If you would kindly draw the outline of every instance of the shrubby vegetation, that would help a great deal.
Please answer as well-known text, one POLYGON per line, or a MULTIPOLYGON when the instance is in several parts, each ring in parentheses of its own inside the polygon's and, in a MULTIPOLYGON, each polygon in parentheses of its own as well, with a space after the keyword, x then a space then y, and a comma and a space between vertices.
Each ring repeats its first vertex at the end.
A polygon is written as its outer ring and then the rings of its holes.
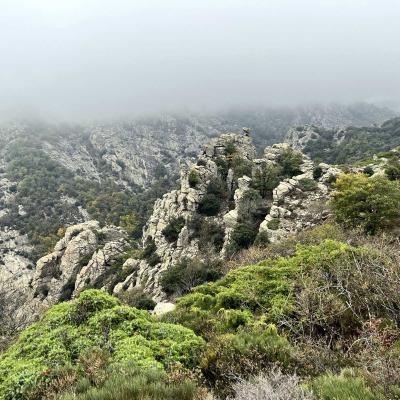
POLYGON ((175 393, 187 393, 188 400, 195 388, 180 385, 168 387, 162 372, 178 363, 185 367, 194 367, 203 343, 202 339, 198 337, 190 330, 181 326, 155 322, 147 312, 121 305, 114 297, 97 290, 86 290, 74 301, 54 306, 41 320, 24 331, 15 343, 2 356, 0 363, 0 397, 5 400, 41 399, 52 387, 56 391, 61 389, 80 393, 81 398, 105 398, 118 381, 123 382, 120 393, 131 393, 139 398, 141 391, 145 395, 154 391, 161 398, 160 389, 169 394, 169 398, 175 393), (152 376, 156 378, 153 386, 145 388, 145 384, 152 376), (105 370, 111 367, 111 375, 105 370), (132 380, 127 380, 127 376, 132 376, 132 380), (91 397, 92 392, 98 397, 91 397))
POLYGON ((22 233, 28 235, 35 248, 34 252, 30 255, 33 261, 50 251, 59 237, 57 233, 62 227, 81 222, 82 218, 77 207, 81 206, 89 212, 91 218, 96 219, 103 224, 112 224, 123 227, 134 239, 141 235, 142 228, 149 215, 154 200, 170 188, 170 182, 162 175, 148 191, 141 191, 137 187, 135 193, 117 186, 111 179, 107 179, 100 183, 81 179, 45 154, 41 149, 39 144, 33 140, 21 141, 14 144, 7 154, 8 165, 6 170, 7 178, 18 183, 15 192, 16 197, 8 214, 0 219, 0 224, 17 228, 22 233), (24 213, 20 212, 18 205, 22 205, 24 213))
POLYGON ((318 159, 331 164, 339 164, 350 163, 369 158, 378 153, 388 151, 400 145, 400 118, 396 118, 386 122, 380 127, 365 127, 361 128, 351 127, 347 128, 344 135, 344 139, 338 144, 334 139, 336 131, 327 129, 317 128, 318 135, 312 140, 307 143, 305 150, 313 159, 318 159))
POLYGON ((183 217, 179 217, 171 220, 168 224, 162 231, 163 234, 167 241, 171 243, 176 242, 182 229, 185 225, 185 221, 183 217))
POLYGON ((183 259, 177 264, 171 267, 164 272, 160 280, 160 283, 165 293, 172 295, 182 295, 189 292, 194 287, 203 283, 218 280, 222 275, 221 261, 208 261, 204 262, 194 259, 183 259))
POLYGON ((361 226, 368 233, 374 234, 379 230, 395 226, 397 225, 400 217, 400 183, 397 181, 391 181, 384 177, 380 176, 369 177, 364 174, 346 174, 339 177, 335 184, 337 190, 331 202, 332 208, 337 221, 348 226, 361 226))
MULTIPOLYGON (((317 376, 333 370, 332 380, 336 379, 343 367, 352 366, 358 375, 367 368, 369 379, 363 380, 356 374, 353 382, 361 382, 365 393, 387 390, 394 395, 400 382, 390 371, 394 369, 400 370, 400 363, 393 358, 400 322, 397 311, 400 306, 400 296, 397 288, 400 283, 399 251, 385 249, 381 252, 377 250, 381 246, 367 242, 362 236, 353 232, 349 233, 353 240, 358 237, 361 245, 351 246, 339 240, 324 239, 324 237, 336 237, 340 240, 345 240, 346 234, 334 227, 326 226, 323 230, 319 228, 305 237, 306 242, 314 244, 298 245, 294 251, 276 244, 277 254, 294 254, 288 257, 273 257, 270 249, 270 258, 258 264, 235 269, 218 281, 197 287, 189 294, 178 299, 177 310, 164 319, 183 324, 192 329, 207 340, 207 345, 200 364, 203 372, 218 393, 225 394, 231 393, 232 377, 239 376, 246 378, 271 365, 278 365, 289 373, 296 369, 301 376, 317 376), (370 379, 378 379, 380 386, 375 388, 370 379)), ((346 392, 343 386, 337 385, 335 397, 329 397, 329 389, 322 377, 312 382, 312 387, 318 399, 345 398, 338 395, 346 392)), ((346 384, 352 386, 351 378, 346 384)))

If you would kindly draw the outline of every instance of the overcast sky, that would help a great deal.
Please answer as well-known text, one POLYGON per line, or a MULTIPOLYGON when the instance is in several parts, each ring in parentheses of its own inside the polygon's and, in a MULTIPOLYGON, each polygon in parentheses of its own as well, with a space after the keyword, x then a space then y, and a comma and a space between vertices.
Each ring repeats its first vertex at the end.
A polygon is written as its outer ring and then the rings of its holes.
POLYGON ((97 118, 166 110, 206 110, 236 106, 262 105, 273 106, 335 101, 339 102, 400 100, 400 0, 132 0, 0 0, 0 112, 33 112, 70 118, 84 117, 97 118))

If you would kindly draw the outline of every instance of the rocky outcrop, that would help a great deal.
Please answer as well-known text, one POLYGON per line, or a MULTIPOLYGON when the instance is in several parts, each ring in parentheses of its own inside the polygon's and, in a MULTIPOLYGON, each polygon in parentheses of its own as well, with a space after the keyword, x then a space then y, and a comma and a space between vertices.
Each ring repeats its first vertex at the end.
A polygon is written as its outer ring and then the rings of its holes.
MULTIPOLYGON (((35 320, 47 309, 58 302, 68 300, 76 296, 79 292, 88 287, 94 287, 112 291, 115 284, 115 279, 122 268, 124 252, 129 248, 125 232, 119 228, 112 226, 101 227, 97 221, 90 221, 67 228, 64 236, 56 245, 53 252, 38 260, 34 269, 30 266, 29 273, 20 268, 12 272, 10 276, 16 277, 22 273, 19 283, 24 290, 23 299, 15 299, 10 303, 19 305, 15 309, 15 320, 26 324, 35 320)), ((5 276, 1 270, 0 277, 5 276)))
POLYGON ((247 227, 263 235, 263 240, 274 242, 294 233, 310 227, 326 219, 329 214, 326 203, 331 191, 330 182, 342 171, 324 164, 318 165, 318 177, 314 172, 317 166, 306 156, 295 152, 289 144, 279 144, 266 148, 262 158, 256 158, 256 153, 250 137, 240 134, 224 134, 219 137, 211 140, 200 153, 196 163, 182 164, 180 188, 166 194, 155 203, 153 213, 147 224, 143 236, 145 259, 128 259, 132 273, 122 282, 115 287, 115 292, 130 290, 135 287, 142 287, 147 292, 151 293, 155 301, 165 301, 166 297, 160 284, 160 279, 165 271, 185 259, 209 262, 213 260, 226 258, 232 251, 232 244, 236 239, 238 227, 247 227), (282 158, 285 153, 301 158, 300 166, 293 177, 282 180, 276 184, 274 190, 263 190, 272 186, 267 175, 263 175, 268 168, 281 169, 282 158), (202 237, 200 232, 211 225, 222 232, 218 247, 212 240, 212 236, 202 237), (206 209, 212 208, 215 197, 218 203, 217 210, 206 209), (171 238, 168 232, 176 228, 175 237, 171 238))

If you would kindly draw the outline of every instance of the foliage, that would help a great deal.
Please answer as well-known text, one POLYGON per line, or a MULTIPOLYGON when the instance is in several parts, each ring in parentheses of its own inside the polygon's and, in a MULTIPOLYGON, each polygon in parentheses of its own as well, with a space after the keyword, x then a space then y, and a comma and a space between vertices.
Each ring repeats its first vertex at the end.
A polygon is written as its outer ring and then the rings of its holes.
POLYGON ((177 241, 177 240, 182 229, 185 225, 185 221, 183 217, 179 217, 177 218, 173 218, 168 224, 162 231, 162 233, 168 242, 172 243, 177 241))
POLYGON ((349 226, 361 226, 368 233, 374 234, 381 229, 389 228, 397 223, 400 213, 399 205, 400 203, 400 184, 396 181, 390 181, 384 177, 380 176, 375 176, 370 178, 363 174, 347 174, 339 177, 335 184, 337 191, 334 195, 331 205, 336 219, 339 222, 349 226))
POLYGON ((314 168, 313 173, 313 179, 316 180, 320 180, 318 179, 322 176, 323 172, 322 168, 319 166, 318 166, 314 168))
POLYGON ((260 168, 256 169, 252 177, 252 187, 260 192, 261 196, 264 198, 268 195, 272 195, 272 190, 277 187, 281 179, 281 169, 273 164, 266 164, 260 168))
POLYGON ((225 146, 225 155, 227 156, 235 154, 237 151, 237 149, 234 143, 232 142, 227 142, 225 146))
POLYGON ((188 222, 188 227, 191 231, 191 239, 198 238, 199 249, 203 252, 208 252, 211 250, 218 252, 220 252, 223 246, 225 234, 224 228, 212 221, 208 220, 202 216, 196 215, 188 222), (212 245, 212 249, 210 249, 210 244, 212 245))
POLYGON ((182 382, 170 382, 168 376, 165 372, 158 369, 139 369, 134 365, 127 364, 126 366, 112 366, 107 373, 107 377, 104 382, 97 386, 92 386, 89 381, 82 380, 71 389, 69 394, 61 397, 60 400, 162 400, 191 400, 195 398, 196 392, 196 385, 187 379, 182 382))
POLYGON ((149 237, 146 240, 146 241, 142 255, 143 259, 146 259, 147 263, 152 267, 156 265, 161 262, 161 259, 157 253, 156 254, 157 247, 153 238, 149 237))
POLYGON ((149 294, 144 292, 142 288, 133 288, 128 291, 124 291, 120 292, 117 296, 123 304, 125 304, 131 307, 134 307, 138 309, 147 310, 153 310, 156 305, 156 302, 154 302, 149 294))
POLYGON ((304 179, 300 179, 298 183, 299 183, 299 187, 302 191, 307 192, 311 191, 315 191, 317 187, 317 182, 316 184, 315 180, 307 178, 302 178, 304 179))
POLYGON ((198 172, 194 169, 192 169, 189 173, 188 178, 189 186, 194 189, 199 182, 199 177, 198 172))
POLYGON ((214 386, 216 393, 224 395, 231 393, 230 386, 235 377, 246 377, 254 374, 263 369, 269 368, 274 365, 279 365, 285 367, 291 362, 292 350, 286 338, 279 335, 275 326, 271 325, 260 324, 256 327, 239 331, 237 334, 225 334, 218 336, 208 343, 201 360, 200 365, 207 380, 214 386))
POLYGON ((279 229, 280 222, 279 218, 274 218, 267 222, 267 225, 268 229, 275 230, 279 229))
POLYGON ((247 224, 241 223, 236 226, 232 232, 231 237, 231 244, 234 244, 236 249, 248 248, 254 241, 256 237, 257 233, 255 229, 247 224))
POLYGON ((372 167, 370 166, 368 166, 363 169, 363 173, 370 177, 370 176, 374 175, 374 171, 372 167))
POLYGON ((162 370, 175 363, 181 363, 188 367, 194 365, 203 341, 194 335, 189 329, 179 326, 157 322, 145 311, 121 305, 118 300, 103 292, 91 289, 82 292, 79 298, 69 303, 63 303, 52 307, 39 322, 24 330, 19 338, 3 355, 0 361, 0 398, 7 400, 25 400, 38 385, 49 384, 57 377, 57 371, 63 367, 71 368, 77 376, 88 377, 81 359, 91 349, 101 348, 106 354, 107 364, 121 369, 127 363, 136 368, 162 370))
POLYGON ((372 389, 368 387, 365 381, 362 377, 354 376, 351 371, 345 370, 339 375, 335 375, 329 374, 318 378, 314 380, 311 387, 318 399, 325 400, 335 400, 339 399, 358 400, 382 400, 386 398, 383 394, 375 393, 372 389))
POLYGON ((400 161, 396 160, 398 161, 394 161, 391 163, 386 167, 385 172, 389 180, 393 181, 396 180, 400 180, 400 161))
POLYGON ((166 270, 163 274, 160 280, 161 286, 166 293, 170 295, 181 295, 190 291, 193 287, 206 282, 214 281, 222 276, 221 266, 219 262, 215 261, 204 262, 194 259, 191 260, 187 259, 183 259, 182 261, 166 270))
POLYGON ((221 206, 221 202, 219 198, 214 194, 212 194, 206 193, 199 202, 198 207, 198 212, 201 214, 208 216, 213 216, 217 215, 219 211, 221 206))
POLYGON ((297 151, 290 148, 280 150, 280 154, 278 156, 277 161, 282 170, 282 175, 290 178, 301 173, 300 168, 303 161, 303 157, 301 153, 297 151))

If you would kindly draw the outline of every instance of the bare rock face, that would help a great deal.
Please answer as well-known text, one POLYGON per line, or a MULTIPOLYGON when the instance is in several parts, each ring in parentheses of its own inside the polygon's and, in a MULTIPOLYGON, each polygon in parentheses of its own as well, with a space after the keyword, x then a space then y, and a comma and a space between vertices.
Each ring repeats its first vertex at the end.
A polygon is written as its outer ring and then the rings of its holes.
POLYGON ((128 247, 128 243, 126 239, 126 234, 122 229, 112 226, 101 227, 97 221, 90 221, 66 228, 65 236, 54 246, 54 251, 38 260, 35 270, 31 274, 29 285, 25 283, 25 287, 29 287, 29 292, 23 305, 16 311, 17 319, 32 322, 47 309, 58 302, 68 300, 76 296, 79 292, 88 287, 93 287, 111 290, 115 274, 116 274, 115 265, 122 267, 121 257, 128 247))

